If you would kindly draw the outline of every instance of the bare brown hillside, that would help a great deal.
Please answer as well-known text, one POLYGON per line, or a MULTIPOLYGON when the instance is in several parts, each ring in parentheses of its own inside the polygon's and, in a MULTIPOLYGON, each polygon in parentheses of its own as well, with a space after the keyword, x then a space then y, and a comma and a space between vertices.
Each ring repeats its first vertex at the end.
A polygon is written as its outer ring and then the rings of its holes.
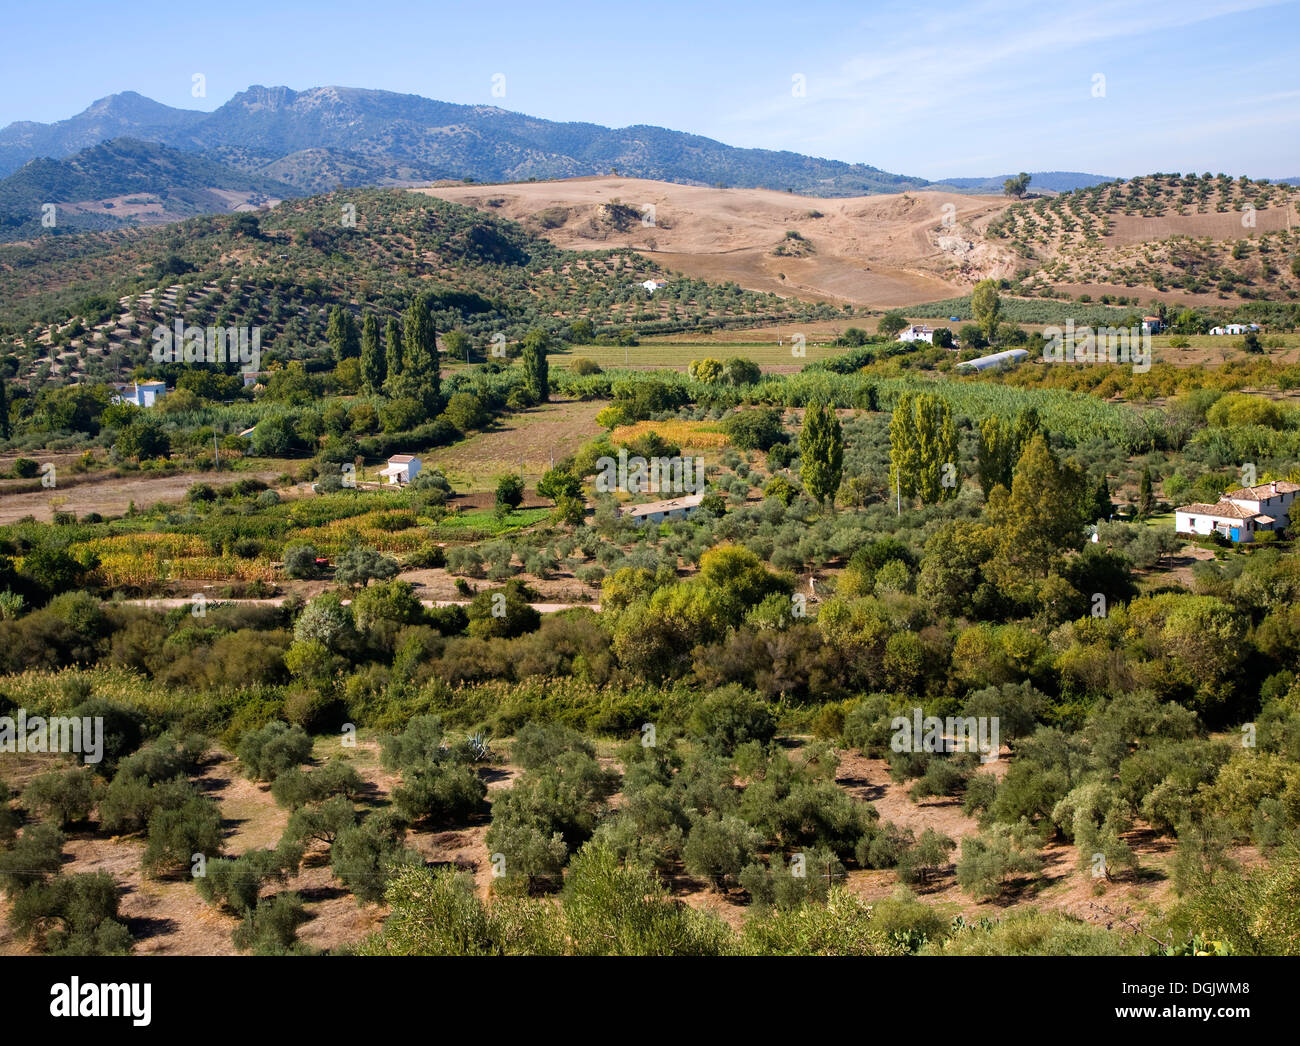
POLYGON ((732 280, 747 289, 797 295, 801 298, 877 306, 903 305, 964 294, 979 278, 1011 275, 1015 257, 1006 247, 985 242, 979 231, 1009 204, 1004 198, 931 192, 825 199, 757 189, 722 189, 618 177, 590 177, 557 181, 490 186, 472 185, 437 186, 415 190, 512 218, 564 248, 630 247, 643 250, 671 270, 714 281, 732 280))

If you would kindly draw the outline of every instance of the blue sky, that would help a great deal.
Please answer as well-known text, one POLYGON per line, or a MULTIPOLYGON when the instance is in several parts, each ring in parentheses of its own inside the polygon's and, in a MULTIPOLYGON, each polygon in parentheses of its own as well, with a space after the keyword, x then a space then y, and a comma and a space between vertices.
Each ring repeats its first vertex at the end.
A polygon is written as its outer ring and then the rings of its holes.
POLYGON ((49 122, 76 114, 97 98, 130 88, 169 105, 212 110, 252 83, 306 88, 326 84, 381 88, 455 102, 492 104, 549 119, 590 121, 612 126, 646 123, 703 134, 731 144, 805 152, 924 177, 992 175, 1019 170, 1075 170, 1122 176, 1159 171, 1222 171, 1259 177, 1300 176, 1300 0, 1154 0, 1065 4, 1047 0, 987 0, 964 3, 821 2, 677 3, 504 2, 448 3, 224 1, 212 4, 53 0, 9 6, 2 18, 8 45, 0 74, 0 126, 21 118, 49 122), (191 97, 192 75, 206 76, 206 98, 191 97), (493 75, 504 74, 505 97, 492 97, 493 75), (792 90, 796 74, 806 78, 802 97, 792 90))

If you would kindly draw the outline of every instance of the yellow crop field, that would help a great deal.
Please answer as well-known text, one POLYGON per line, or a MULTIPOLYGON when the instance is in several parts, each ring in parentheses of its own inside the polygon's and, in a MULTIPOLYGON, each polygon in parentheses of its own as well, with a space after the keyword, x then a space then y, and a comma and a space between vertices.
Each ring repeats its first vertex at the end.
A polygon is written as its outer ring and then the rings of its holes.
POLYGON ((653 431, 664 441, 683 447, 710 448, 720 448, 729 445, 729 438, 715 422, 672 420, 668 421, 643 421, 615 428, 610 435, 614 444, 626 444, 653 431))

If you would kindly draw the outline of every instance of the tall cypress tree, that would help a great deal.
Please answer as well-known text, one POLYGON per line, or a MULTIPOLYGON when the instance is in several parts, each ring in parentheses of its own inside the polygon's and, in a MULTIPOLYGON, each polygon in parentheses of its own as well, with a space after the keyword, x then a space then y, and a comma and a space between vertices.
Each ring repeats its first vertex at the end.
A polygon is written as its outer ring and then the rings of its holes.
POLYGON ((396 319, 391 317, 387 320, 385 335, 385 381, 392 381, 400 376, 402 368, 402 344, 400 326, 396 319))
POLYGON ((386 374, 386 361, 380 345, 378 318, 372 313, 368 312, 363 320, 361 342, 361 369, 363 389, 369 394, 376 394, 381 390, 386 374))
POLYGON ((439 364, 435 332, 428 294, 419 294, 410 303, 404 317, 402 370, 398 386, 400 395, 410 396, 421 402, 430 416, 437 410, 440 388, 439 364))
POLYGON ((348 358, 354 358, 360 354, 360 345, 355 321, 350 311, 336 304, 332 309, 328 321, 327 336, 336 363, 348 358))
POLYGON ((1153 489, 1153 485, 1149 467, 1144 466, 1141 474, 1138 507, 1138 515, 1144 518, 1154 513, 1156 506, 1156 501, 1153 489))

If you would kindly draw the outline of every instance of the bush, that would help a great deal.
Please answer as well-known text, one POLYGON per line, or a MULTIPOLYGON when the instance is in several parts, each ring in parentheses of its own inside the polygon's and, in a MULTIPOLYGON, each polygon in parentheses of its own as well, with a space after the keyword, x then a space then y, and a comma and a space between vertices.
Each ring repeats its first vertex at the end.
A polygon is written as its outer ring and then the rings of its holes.
POLYGON ((280 806, 293 810, 309 803, 320 803, 335 796, 342 796, 350 800, 356 799, 364 789, 364 781, 351 763, 339 757, 335 757, 318 769, 306 773, 297 767, 290 767, 276 776, 271 787, 272 796, 280 806))
POLYGON ((724 427, 734 446, 742 450, 756 449, 767 453, 774 445, 787 441, 779 411, 771 408, 755 408, 738 411, 729 418, 724 427))
POLYGON ((311 758, 312 743, 310 738, 301 727, 289 725, 280 721, 272 721, 260 729, 246 733, 235 751, 243 766, 245 774, 255 781, 274 781, 279 774, 306 762, 311 758))
POLYGON ((24 791, 22 799, 24 807, 62 828, 88 821, 97 801, 99 783, 93 771, 87 767, 62 771, 50 771, 34 779, 24 791))
POLYGON ((423 860, 417 852, 403 847, 405 830, 399 820, 388 814, 372 814, 359 825, 346 827, 338 832, 331 849, 331 865, 336 876, 352 892, 358 903, 377 903, 382 900, 386 883, 395 870, 404 865, 423 865, 423 860))
POLYGON ((701 739, 706 746, 726 754, 732 754, 738 746, 749 741, 757 741, 766 745, 776 734, 776 721, 768 705, 755 695, 735 686, 729 686, 715 692, 697 705, 690 718, 690 729, 693 735, 701 739))
POLYGON ((404 819, 412 822, 423 821, 438 826, 463 822, 481 809, 487 791, 486 787, 475 772, 466 766, 452 765, 434 765, 429 767, 403 772, 403 784, 394 789, 392 796, 395 807, 404 819))
POLYGON ((295 893, 283 893, 260 903, 233 932, 232 939, 239 951, 250 951, 258 955, 281 955, 299 950, 297 939, 297 927, 310 919, 304 908, 300 897, 295 893))
POLYGON ((220 809, 214 801, 194 794, 179 807, 156 809, 149 818, 147 844, 142 863, 147 874, 158 876, 190 867, 194 854, 204 854, 208 859, 220 855, 222 838, 220 809))
POLYGON ((15 898, 10 915, 10 925, 22 936, 36 935, 38 948, 52 955, 80 956, 124 955, 131 951, 133 943, 130 933, 120 920, 118 887, 112 876, 105 872, 59 876, 48 883, 35 885, 15 898))
POLYGON ((749 862, 755 849, 761 840, 758 834, 743 820, 737 817, 712 814, 698 819, 692 826, 683 850, 684 865, 689 873, 708 882, 717 889, 721 889, 736 878, 749 862))
POLYGON ((245 916, 258 907, 259 892, 264 882, 270 879, 285 880, 288 870, 286 864, 297 864, 292 858, 286 863, 286 851, 257 850, 249 852, 234 860, 218 859, 207 862, 204 875, 196 877, 196 887, 201 897, 208 903, 225 909, 237 915, 245 916))
POLYGON ((284 569, 287 576, 296 579, 313 579, 319 576, 320 571, 316 561, 319 557, 319 553, 315 547, 310 545, 287 546, 284 553, 284 569))
POLYGON ((0 852, 0 887, 12 896, 33 884, 44 882, 48 877, 57 873, 62 866, 62 848, 66 838, 59 829, 49 824, 34 824, 27 827, 8 850, 0 852))
POLYGON ((515 475, 511 474, 501 477, 498 481, 495 496, 496 509, 501 512, 513 511, 522 503, 525 491, 522 479, 515 475))
POLYGON ((513 761, 526 770, 541 769, 551 765, 561 755, 567 752, 580 752, 590 757, 595 757, 595 747, 575 731, 560 724, 529 722, 517 731, 511 753, 513 761))

